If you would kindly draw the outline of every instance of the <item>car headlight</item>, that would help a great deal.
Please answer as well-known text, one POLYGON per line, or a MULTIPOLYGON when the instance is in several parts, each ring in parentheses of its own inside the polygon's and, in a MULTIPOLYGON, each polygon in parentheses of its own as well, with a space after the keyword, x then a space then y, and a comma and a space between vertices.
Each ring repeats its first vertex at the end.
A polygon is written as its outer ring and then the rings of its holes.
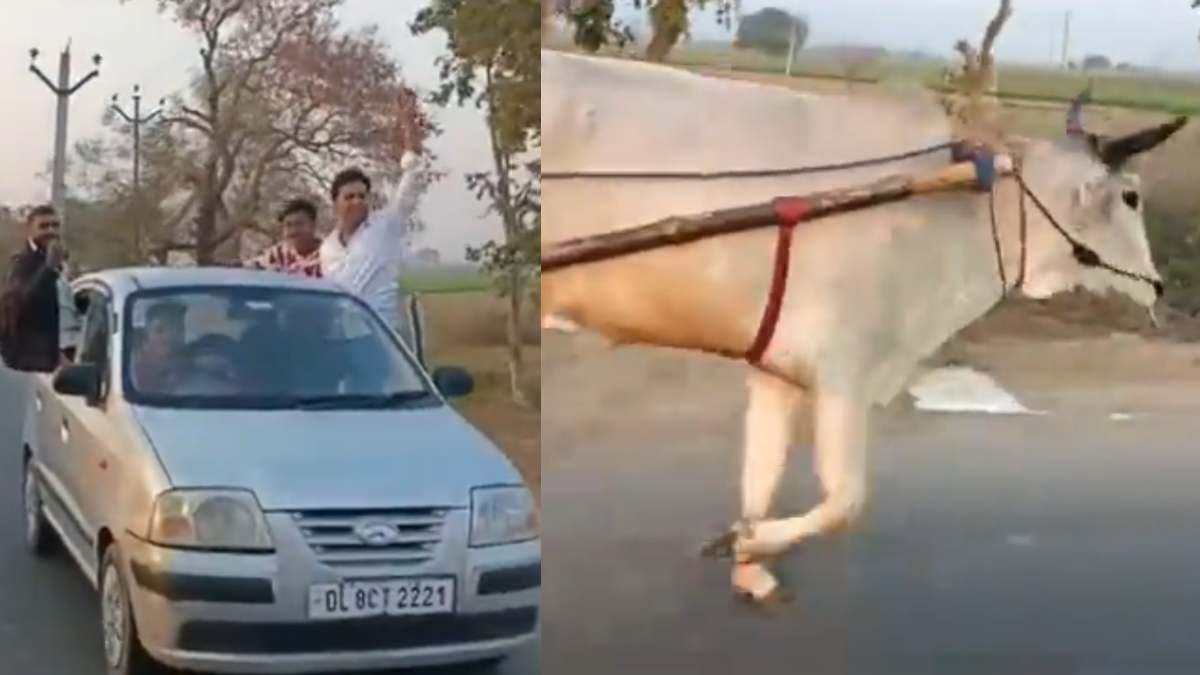
POLYGON ((156 499, 149 527, 148 540, 157 545, 187 548, 250 551, 272 551, 273 545, 262 509, 251 492, 238 490, 172 490, 162 494, 156 499))
POLYGON ((473 489, 471 497, 471 513, 470 546, 476 547, 515 543, 535 539, 538 535, 538 517, 532 493, 525 487, 489 487, 473 489))

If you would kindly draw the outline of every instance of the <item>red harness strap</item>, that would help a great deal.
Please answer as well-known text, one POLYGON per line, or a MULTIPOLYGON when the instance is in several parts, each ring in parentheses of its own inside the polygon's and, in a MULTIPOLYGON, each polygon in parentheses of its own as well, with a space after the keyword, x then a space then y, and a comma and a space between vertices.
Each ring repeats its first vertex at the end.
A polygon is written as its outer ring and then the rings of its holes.
POLYGON ((774 262, 773 274, 766 307, 753 343, 744 357, 752 365, 759 365, 774 335, 786 290, 790 261, 790 249, 795 226, 807 213, 811 207, 810 201, 802 197, 789 197, 774 200, 773 205, 779 227, 774 262))

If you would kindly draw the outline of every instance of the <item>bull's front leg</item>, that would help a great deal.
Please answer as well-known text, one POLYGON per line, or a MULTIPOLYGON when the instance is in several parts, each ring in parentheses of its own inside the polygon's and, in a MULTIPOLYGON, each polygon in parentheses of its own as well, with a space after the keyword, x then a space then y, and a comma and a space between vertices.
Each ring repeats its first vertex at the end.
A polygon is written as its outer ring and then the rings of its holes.
POLYGON ((752 523, 750 536, 737 542, 736 552, 749 555, 776 555, 807 538, 826 533, 855 519, 863 508, 866 498, 866 447, 869 404, 863 399, 818 391, 815 403, 816 444, 816 469, 824 491, 824 500, 809 512, 796 517, 752 523))
POLYGON ((778 581, 758 557, 737 554, 734 550, 738 535, 751 525, 766 519, 786 465, 788 446, 793 437, 796 411, 803 400, 803 392, 793 385, 760 371, 752 371, 748 379, 749 399, 745 421, 741 492, 742 498, 741 521, 733 530, 706 545, 705 554, 735 557, 731 581, 735 592, 762 602, 780 592, 778 581))
MULTIPOLYGON (((781 554, 804 539, 829 532, 836 527, 849 523, 861 512, 866 500, 866 446, 869 403, 865 399, 818 391, 814 405, 816 432, 816 467, 824 492, 824 500, 810 511, 799 516, 768 520, 747 518, 728 537, 730 551, 737 561, 751 561, 781 554)), ((765 598, 777 595, 777 584, 772 576, 768 581, 761 566, 750 575, 750 571, 744 572, 743 583, 754 584, 754 598, 765 598)), ((739 575, 735 570, 735 587, 739 575)))

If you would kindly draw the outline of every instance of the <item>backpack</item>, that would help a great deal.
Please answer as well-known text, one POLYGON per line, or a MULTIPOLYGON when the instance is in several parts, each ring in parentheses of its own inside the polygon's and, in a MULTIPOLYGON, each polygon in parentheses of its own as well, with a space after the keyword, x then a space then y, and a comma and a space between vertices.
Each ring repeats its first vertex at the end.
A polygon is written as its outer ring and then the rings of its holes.
POLYGON ((20 294, 19 288, 10 283, 6 283, 0 291, 0 357, 6 366, 12 369, 19 359, 19 346, 17 337, 19 328, 20 294))

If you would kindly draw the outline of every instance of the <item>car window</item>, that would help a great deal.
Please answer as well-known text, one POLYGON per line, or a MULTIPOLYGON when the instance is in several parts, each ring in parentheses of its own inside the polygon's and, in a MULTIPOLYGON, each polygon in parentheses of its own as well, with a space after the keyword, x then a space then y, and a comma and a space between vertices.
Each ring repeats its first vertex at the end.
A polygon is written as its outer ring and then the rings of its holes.
POLYGON ((133 294, 127 304, 126 318, 133 339, 126 341, 125 377, 127 397, 149 404, 173 407, 211 407, 252 408, 318 404, 331 406, 380 405, 378 399, 400 395, 406 400, 436 398, 418 366, 405 354, 383 322, 362 303, 347 294, 284 289, 233 287, 204 287, 169 291, 144 291, 133 294))
POLYGON ((82 319, 79 346, 75 356, 75 363, 97 365, 100 369, 103 386, 102 395, 107 391, 110 357, 109 350, 111 330, 110 322, 111 304, 108 298, 101 292, 88 288, 76 295, 76 307, 86 307, 82 319))

